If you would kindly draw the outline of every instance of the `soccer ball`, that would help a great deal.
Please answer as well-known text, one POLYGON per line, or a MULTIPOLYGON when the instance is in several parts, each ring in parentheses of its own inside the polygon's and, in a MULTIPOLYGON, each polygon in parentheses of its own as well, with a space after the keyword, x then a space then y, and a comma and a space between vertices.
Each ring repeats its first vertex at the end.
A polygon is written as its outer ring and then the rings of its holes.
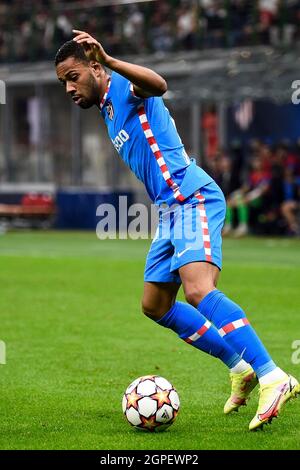
POLYGON ((140 377, 133 381, 128 387, 123 395, 122 406, 123 412, 129 423, 137 429, 151 431, 160 431, 164 430, 174 422, 179 410, 180 404, 178 393, 171 383, 162 377, 154 375, 150 375, 140 377))

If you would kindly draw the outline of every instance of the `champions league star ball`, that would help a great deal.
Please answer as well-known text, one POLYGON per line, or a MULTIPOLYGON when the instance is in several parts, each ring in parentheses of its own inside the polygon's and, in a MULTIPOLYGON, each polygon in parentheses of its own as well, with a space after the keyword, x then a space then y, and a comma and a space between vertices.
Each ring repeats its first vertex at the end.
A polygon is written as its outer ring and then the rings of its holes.
POLYGON ((129 423, 137 429, 151 431, 160 431, 164 430, 172 424, 175 420, 179 410, 180 404, 178 393, 171 383, 162 377, 154 375, 149 375, 140 377, 131 383, 126 390, 123 396, 122 405, 123 412, 129 423))

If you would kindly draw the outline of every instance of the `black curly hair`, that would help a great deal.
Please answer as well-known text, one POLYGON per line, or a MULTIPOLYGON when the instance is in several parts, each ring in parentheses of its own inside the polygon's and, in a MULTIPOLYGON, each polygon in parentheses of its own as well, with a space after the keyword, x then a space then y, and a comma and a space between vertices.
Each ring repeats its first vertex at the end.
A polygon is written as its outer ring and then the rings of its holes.
POLYGON ((65 60, 70 57, 74 57, 80 61, 86 63, 90 62, 89 61, 85 54, 84 49, 80 44, 73 40, 69 40, 62 45, 57 52, 55 58, 55 65, 56 67, 59 63, 64 61, 65 60))

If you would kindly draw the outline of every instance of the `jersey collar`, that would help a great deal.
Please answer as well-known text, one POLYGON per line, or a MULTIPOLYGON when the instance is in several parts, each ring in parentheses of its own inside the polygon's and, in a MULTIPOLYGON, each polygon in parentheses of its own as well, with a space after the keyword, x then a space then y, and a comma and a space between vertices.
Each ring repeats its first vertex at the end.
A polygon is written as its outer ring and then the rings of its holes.
POLYGON ((104 95, 100 103, 100 110, 102 110, 104 105, 107 98, 108 93, 110 88, 111 82, 111 78, 109 78, 106 90, 104 95))

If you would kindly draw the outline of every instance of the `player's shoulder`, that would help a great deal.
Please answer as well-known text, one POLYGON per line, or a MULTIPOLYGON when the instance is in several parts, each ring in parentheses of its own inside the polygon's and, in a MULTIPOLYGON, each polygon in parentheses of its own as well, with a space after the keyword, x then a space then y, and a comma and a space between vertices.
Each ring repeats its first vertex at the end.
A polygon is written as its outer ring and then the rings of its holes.
POLYGON ((130 81, 125 77, 118 73, 114 71, 113 71, 111 75, 111 82, 114 88, 122 88, 129 87, 130 85, 130 81))
POLYGON ((135 94, 134 90, 134 86, 130 80, 120 74, 116 72, 112 72, 111 77, 111 92, 110 94, 112 98, 116 98, 116 100, 120 103, 128 105, 135 106, 139 105, 143 99, 135 94))
POLYGON ((113 71, 111 75, 111 77, 110 96, 118 102, 123 103, 127 103, 128 99, 130 96, 130 81, 125 77, 118 73, 113 71))

